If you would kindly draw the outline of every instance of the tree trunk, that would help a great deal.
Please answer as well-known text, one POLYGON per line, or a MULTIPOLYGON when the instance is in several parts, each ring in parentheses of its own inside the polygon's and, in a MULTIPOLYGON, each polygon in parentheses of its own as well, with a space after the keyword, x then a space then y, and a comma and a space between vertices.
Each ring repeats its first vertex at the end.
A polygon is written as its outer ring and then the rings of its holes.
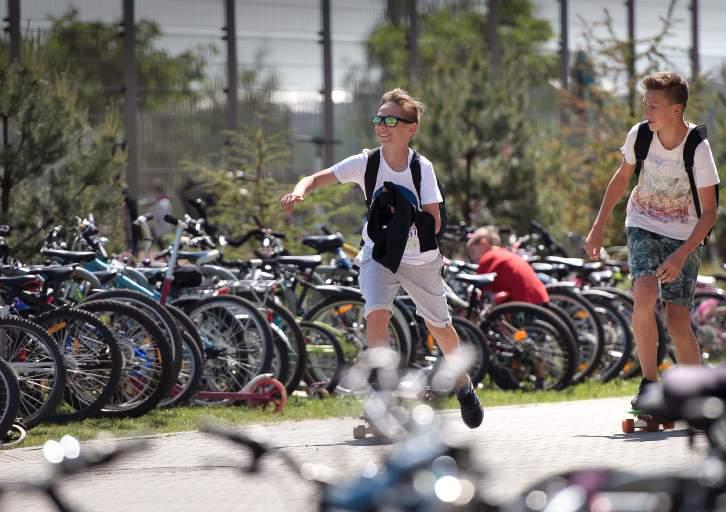
MULTIPOLYGON (((5 155, 6 159, 3 165, 2 188, 2 192, 0 200, 0 212, 2 215, 2 221, 7 223, 10 206, 10 193, 12 186, 12 172, 9 166, 9 158, 5 155)), ((3 154, 9 146, 8 126, 9 120, 7 115, 3 115, 2 118, 3 123, 2 128, 3 154)))
POLYGON ((471 168, 473 163, 474 155, 470 152, 466 157, 466 198, 464 208, 464 219, 468 226, 471 222, 471 213, 472 215, 471 206, 471 168))

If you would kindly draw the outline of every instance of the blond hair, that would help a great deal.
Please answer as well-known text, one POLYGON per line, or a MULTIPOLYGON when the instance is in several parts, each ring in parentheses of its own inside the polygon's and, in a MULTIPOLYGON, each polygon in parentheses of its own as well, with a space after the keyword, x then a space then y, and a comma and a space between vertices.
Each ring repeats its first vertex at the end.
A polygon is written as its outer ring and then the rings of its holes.
POLYGON ((641 83, 641 87, 646 90, 660 90, 665 92, 666 96, 671 103, 683 105, 684 111, 688 101, 688 83, 686 79, 677 73, 667 71, 663 71, 646 76, 641 83))
POLYGON ((497 229, 493 226, 487 226, 485 227, 480 227, 473 232, 467 242, 467 248, 479 243, 482 239, 486 240, 492 246, 501 246, 501 240, 497 229))
POLYGON ((410 120, 420 124, 420 121, 425 109, 423 102, 413 97, 406 91, 400 88, 396 88, 386 92, 382 95, 379 107, 386 103, 392 102, 400 106, 406 114, 410 120))

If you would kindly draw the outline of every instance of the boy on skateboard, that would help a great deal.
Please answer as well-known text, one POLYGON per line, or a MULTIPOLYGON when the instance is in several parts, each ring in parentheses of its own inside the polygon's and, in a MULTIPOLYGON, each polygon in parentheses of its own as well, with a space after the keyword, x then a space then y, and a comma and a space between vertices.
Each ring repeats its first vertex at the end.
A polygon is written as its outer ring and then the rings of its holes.
POLYGON ((598 214, 585 243, 586 254, 593 259, 599 258, 604 226, 610 214, 624 193, 634 173, 638 176, 637 186, 633 188, 627 206, 628 263, 633 283, 633 329, 643 376, 638 392, 630 403, 637 412, 639 398, 650 384, 657 381, 657 334, 655 318, 658 297, 665 304, 668 331, 675 344, 678 365, 700 365, 700 349, 690 323, 696 281, 703 254, 703 245, 717 219, 717 190, 719 178, 704 127, 697 127, 683 118, 688 99, 688 84, 684 78, 672 72, 660 72, 644 78, 641 85, 645 90, 643 101, 646 121, 635 125, 629 132, 621 150, 625 157, 609 183, 598 214))
MULTIPOLYGON (((401 89, 393 89, 382 96, 377 114, 371 118, 380 146, 378 150, 353 155, 329 168, 303 178, 292 191, 281 198, 281 207, 291 213, 295 204, 304 201, 308 193, 318 188, 338 183, 357 183, 366 194, 369 187, 374 192, 365 198, 369 208, 368 221, 362 231, 364 244, 357 258, 360 269, 359 284, 365 300, 366 335, 369 349, 388 347, 388 326, 394 298, 402 285, 416 305, 417 309, 445 356, 456 355, 462 350, 448 310, 441 270, 443 261, 435 238, 442 225, 439 204, 443 200, 431 162, 408 147, 416 132, 424 109, 423 104, 401 89), (368 157, 379 159, 375 184, 366 182, 368 157), (420 183, 415 183, 412 169, 417 166, 420 183)), ((457 397, 460 403, 462 419, 469 428, 477 428, 483 421, 483 409, 468 375, 464 374, 457 383, 457 397)))

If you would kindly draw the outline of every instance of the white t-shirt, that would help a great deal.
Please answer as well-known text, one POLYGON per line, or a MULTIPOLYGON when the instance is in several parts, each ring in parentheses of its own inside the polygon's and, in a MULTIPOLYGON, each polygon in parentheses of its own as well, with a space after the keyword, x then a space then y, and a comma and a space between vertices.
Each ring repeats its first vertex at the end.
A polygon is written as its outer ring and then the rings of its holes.
MULTIPOLYGON (((641 170, 637 186, 633 190, 628 201, 627 208, 626 227, 636 227, 674 239, 687 240, 698 220, 683 159, 683 150, 687 136, 696 125, 689 123, 688 133, 677 147, 671 150, 665 149, 659 140, 658 133, 654 133, 650 148, 641 170)), ((694 179, 697 188, 712 186, 720 182, 709 143, 707 139, 697 146, 694 157, 694 179)), ((627 163, 635 165, 636 161, 634 146, 639 126, 637 124, 629 131, 624 145, 621 150, 627 163)))
MULTIPOLYGON (((342 183, 357 183, 365 194, 365 172, 368 159, 368 151, 363 152, 349 157, 333 166, 332 170, 338 181, 342 183)), ((406 188, 417 198, 416 192, 410 168, 410 163, 413 156, 413 151, 409 149, 408 159, 409 165, 404 171, 393 171, 387 163, 381 147, 380 164, 374 189, 374 194, 387 181, 406 188)), ((419 154, 419 159, 421 171, 421 194, 420 203, 423 205, 442 202, 443 198, 438 188, 432 163, 427 159, 419 154)), ((417 230, 415 224, 410 229, 407 243, 401 262, 406 264, 417 265, 428 263, 437 258, 439 254, 438 250, 420 252, 417 230)), ((373 247, 373 242, 367 235, 367 223, 363 226, 362 235, 364 242, 363 252, 369 254, 373 247)))

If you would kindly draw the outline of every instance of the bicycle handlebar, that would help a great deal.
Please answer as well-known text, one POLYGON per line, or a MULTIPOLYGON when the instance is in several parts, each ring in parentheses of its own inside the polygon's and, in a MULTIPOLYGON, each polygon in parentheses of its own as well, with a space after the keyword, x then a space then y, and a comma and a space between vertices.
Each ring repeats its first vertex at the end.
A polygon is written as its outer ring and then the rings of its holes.
POLYGON ((165 214, 163 220, 168 223, 175 226, 181 226, 185 230, 194 236, 200 237, 203 236, 201 233, 187 222, 181 220, 169 214, 165 214))
MULTIPOLYGON (((262 458, 270 452, 269 448, 253 439, 247 435, 241 432, 224 429, 212 424, 205 424, 199 431, 216 436, 248 449, 252 455, 252 459, 245 471, 252 473, 259 471, 259 463, 262 458)), ((286 460, 293 463, 297 470, 297 464, 288 457, 286 460)))
POLYGON ((233 247, 238 247, 246 243, 250 238, 255 237, 261 238, 266 235, 283 240, 286 239, 286 234, 267 230, 266 228, 258 228, 249 231, 237 239, 227 238, 227 244, 233 247))

